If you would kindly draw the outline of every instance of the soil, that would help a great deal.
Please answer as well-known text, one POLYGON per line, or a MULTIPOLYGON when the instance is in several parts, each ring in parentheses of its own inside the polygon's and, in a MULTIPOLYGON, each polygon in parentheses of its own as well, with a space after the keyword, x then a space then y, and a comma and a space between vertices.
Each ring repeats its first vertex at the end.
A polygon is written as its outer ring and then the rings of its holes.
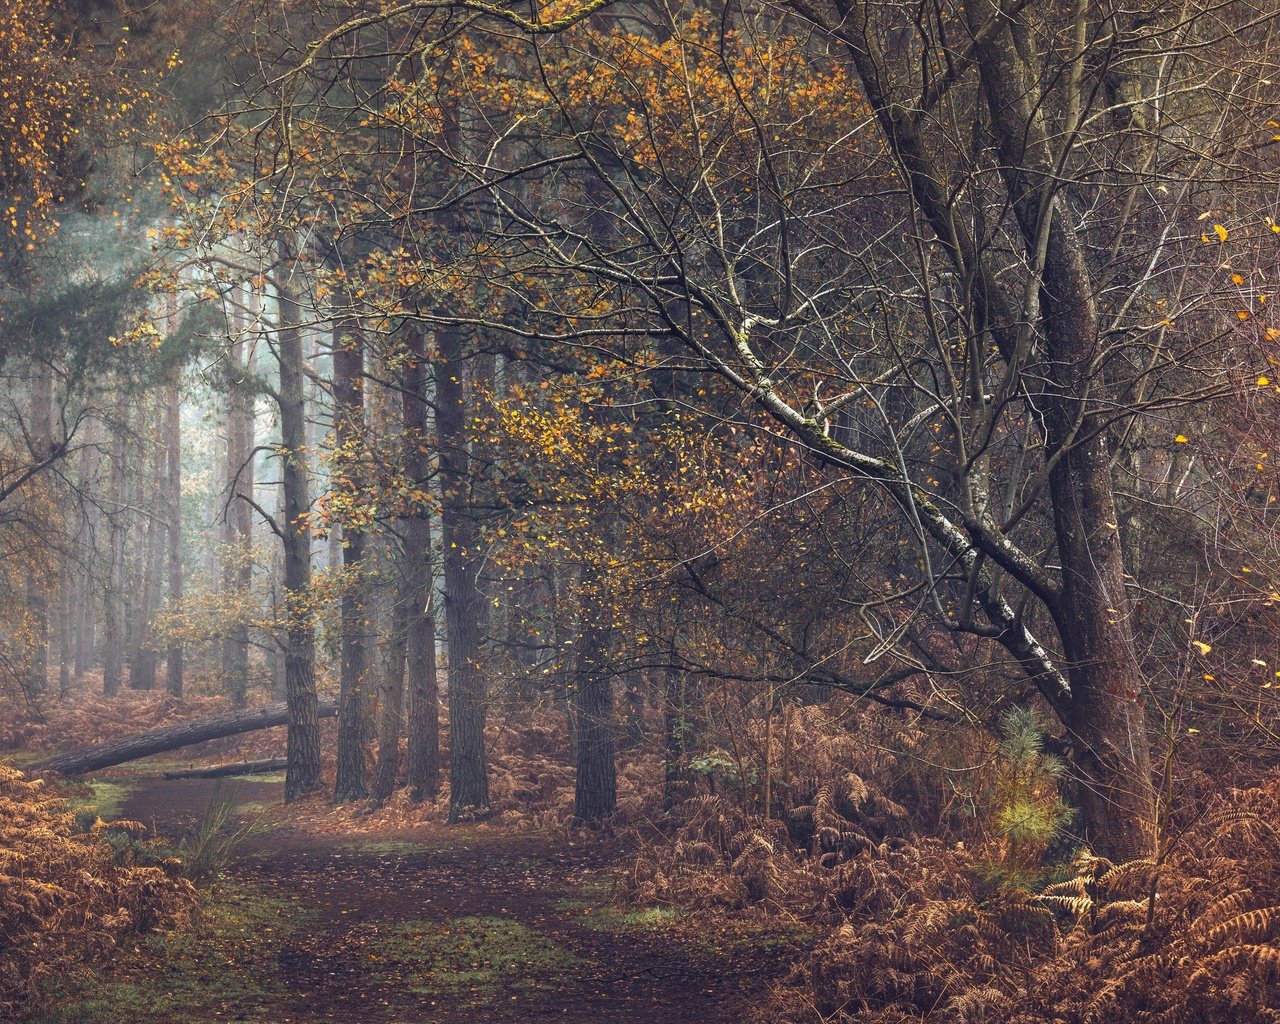
MULTIPOLYGON (((364 1024, 450 1024, 454 1022, 557 1021, 569 1024, 715 1024, 741 1021, 788 965, 785 944, 765 936, 717 938, 677 924, 677 915, 661 909, 630 915, 610 902, 611 866, 626 854, 614 839, 591 835, 571 838, 467 824, 430 826, 389 839, 308 834, 292 827, 274 830, 246 845, 228 869, 228 890, 304 908, 305 925, 286 930, 255 966, 272 976, 259 1005, 222 1006, 207 1019, 273 1022, 360 1022, 364 1024)), ((149 824, 158 836, 175 837, 193 829, 217 782, 203 779, 170 780, 139 778, 123 807, 123 816, 149 824)), ((243 781, 239 799, 267 804, 281 801, 280 783, 243 781)))

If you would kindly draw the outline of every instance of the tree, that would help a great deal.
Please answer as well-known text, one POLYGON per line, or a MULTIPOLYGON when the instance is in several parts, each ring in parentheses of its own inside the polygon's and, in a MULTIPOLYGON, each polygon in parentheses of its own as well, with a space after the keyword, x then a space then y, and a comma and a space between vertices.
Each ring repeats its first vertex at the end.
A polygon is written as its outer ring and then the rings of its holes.
MULTIPOLYGON (((1206 21, 1174 15, 968 7, 961 39, 940 4, 916 20, 900 8, 841 0, 829 6, 795 2, 784 17, 726 5, 720 17, 652 14, 655 31, 578 24, 560 34, 529 32, 525 48, 504 33, 456 38, 457 51, 480 55, 475 76, 451 82, 482 115, 453 132, 444 118, 431 138, 458 174, 438 203, 489 212, 472 224, 471 277, 502 284, 502 303, 414 311, 442 331, 502 333, 523 345, 588 344, 646 370, 647 337, 681 342, 694 372, 718 374, 822 463, 889 498, 917 552, 916 581, 901 588, 904 610, 919 592, 944 632, 974 635, 997 645, 1056 713, 1067 735, 1086 837, 1101 853, 1144 856, 1154 844, 1155 812, 1143 705, 1152 697, 1136 653, 1111 477, 1114 446, 1128 424, 1209 396, 1213 382, 1185 371, 1199 360, 1198 289, 1178 288, 1206 263, 1180 224, 1215 182, 1197 170, 1221 159, 1256 177, 1250 150, 1264 68, 1251 64, 1237 81, 1206 21), (1166 201, 1159 182, 1190 175, 1191 187, 1166 201), (1171 108, 1151 101, 1168 89, 1187 96, 1171 108), (1208 105, 1205 89, 1221 85, 1227 102, 1208 105)), ((427 255, 427 263, 463 272, 455 239, 450 256, 427 255)))
MULTIPOLYGON (((369 657, 365 647, 367 591, 365 557, 365 527, 349 505, 338 518, 342 523, 342 566, 345 579, 341 599, 341 660, 338 750, 335 802, 345 802, 367 797, 362 723, 365 716, 364 688, 367 684, 369 657)), ((349 502, 362 490, 360 482, 364 425, 363 377, 364 349, 353 321, 345 318, 335 326, 334 363, 334 427, 335 491, 349 502)))

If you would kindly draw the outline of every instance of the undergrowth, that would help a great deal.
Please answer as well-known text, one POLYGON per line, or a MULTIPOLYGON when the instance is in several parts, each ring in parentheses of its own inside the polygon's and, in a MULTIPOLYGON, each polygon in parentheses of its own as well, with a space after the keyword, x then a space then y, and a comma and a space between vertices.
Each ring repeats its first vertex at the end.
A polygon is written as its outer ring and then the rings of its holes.
MULTIPOLYGON (((988 745, 983 787, 944 807, 943 829, 905 805, 906 787, 926 788, 879 737, 831 727, 826 712, 806 708, 792 726, 803 734, 789 801, 770 817, 744 810, 744 801, 724 793, 697 795, 678 808, 665 835, 635 835, 641 846, 624 882, 633 903, 701 907, 704 913, 762 913, 808 923, 823 935, 759 1015, 760 1021, 882 1023, 908 1021, 1032 1024, 1248 1024, 1280 1020, 1280 779, 1218 795, 1206 813, 1169 835, 1158 858, 1115 864, 1081 849, 1066 863, 1054 863, 1070 813, 1057 794, 1058 769, 1024 718, 1008 719, 988 745)), ((895 748, 907 751, 915 736, 895 748)))
POLYGON ((0 764, 0 1014, 12 1013, 32 996, 46 979, 73 976, 119 944, 126 936, 159 927, 185 926, 195 905, 191 883, 179 877, 177 861, 154 866, 138 866, 120 861, 110 837, 141 832, 144 826, 130 822, 103 823, 97 817, 85 832, 77 829, 75 817, 64 800, 49 796, 41 782, 28 780, 17 770, 0 764))

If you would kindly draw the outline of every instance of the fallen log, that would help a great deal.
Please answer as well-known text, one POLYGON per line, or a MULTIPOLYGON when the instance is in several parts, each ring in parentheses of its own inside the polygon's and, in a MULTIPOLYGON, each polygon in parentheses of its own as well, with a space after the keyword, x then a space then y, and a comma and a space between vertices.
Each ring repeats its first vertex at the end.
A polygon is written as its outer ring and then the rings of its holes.
MULTIPOLYGON (((206 741, 287 724, 287 704, 281 703, 220 713, 126 737, 48 758, 24 767, 26 774, 55 771, 65 775, 75 775, 104 768, 206 741)), ((318 718, 337 716, 337 699, 321 699, 318 704, 318 718)))
POLYGON ((273 757, 265 759, 242 762, 228 763, 204 767, 167 771, 162 774, 165 779, 214 778, 233 776, 269 773, 286 770, 288 760, 283 757, 273 757))

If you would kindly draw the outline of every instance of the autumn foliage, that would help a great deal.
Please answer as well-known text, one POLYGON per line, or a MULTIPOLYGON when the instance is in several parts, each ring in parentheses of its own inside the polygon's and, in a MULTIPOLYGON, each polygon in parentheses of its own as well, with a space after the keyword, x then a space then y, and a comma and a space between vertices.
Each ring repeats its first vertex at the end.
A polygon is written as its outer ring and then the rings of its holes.
POLYGON ((50 795, 41 781, 28 779, 18 770, 0 764, 0 1012, 12 1011, 36 992, 43 981, 80 972, 130 934, 158 927, 185 926, 195 905, 192 886, 164 866, 139 866, 118 862, 104 836, 108 831, 141 832, 145 827, 135 822, 95 823, 88 832, 77 831, 75 818, 64 800, 50 795))

